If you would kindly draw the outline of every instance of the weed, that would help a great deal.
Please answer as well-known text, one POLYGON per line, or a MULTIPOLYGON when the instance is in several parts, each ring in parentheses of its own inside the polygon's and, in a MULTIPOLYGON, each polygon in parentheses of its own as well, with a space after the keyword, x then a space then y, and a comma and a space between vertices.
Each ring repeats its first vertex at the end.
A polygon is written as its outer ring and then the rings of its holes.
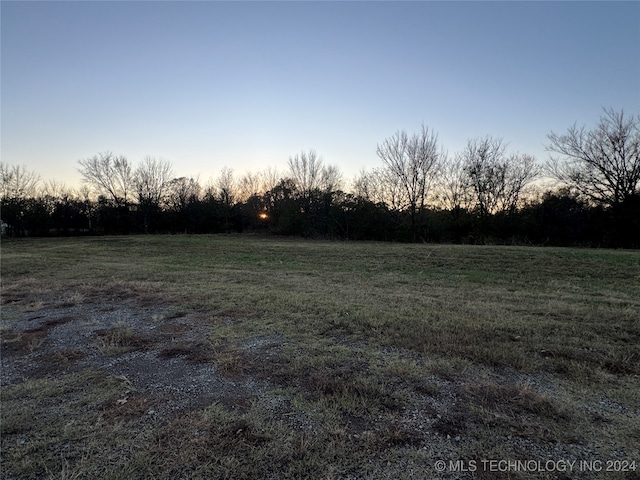
POLYGON ((131 347, 134 334, 132 329, 123 325, 118 325, 112 328, 100 330, 96 332, 95 337, 96 346, 102 355, 109 356, 119 355, 128 351, 131 347))
POLYGON ((247 356, 243 350, 235 346, 229 345, 212 347, 212 358, 216 365, 218 371, 221 375, 230 376, 236 376, 244 373, 247 365, 247 356))

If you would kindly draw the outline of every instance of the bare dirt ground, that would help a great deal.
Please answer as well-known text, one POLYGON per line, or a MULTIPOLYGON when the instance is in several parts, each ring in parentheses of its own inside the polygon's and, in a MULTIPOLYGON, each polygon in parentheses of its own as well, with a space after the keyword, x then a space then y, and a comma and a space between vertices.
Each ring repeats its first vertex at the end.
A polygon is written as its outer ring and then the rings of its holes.
MULTIPOLYGON (((177 312, 170 307, 154 306, 141 306, 130 300, 123 302, 82 302, 77 304, 38 309, 31 312, 22 312, 9 304, 4 306, 4 315, 13 318, 3 332, 2 385, 10 385, 32 378, 39 378, 91 368, 120 379, 131 387, 131 394, 154 399, 146 413, 151 417, 165 417, 176 411, 201 407, 216 401, 232 404, 239 399, 250 397, 265 391, 266 383, 251 379, 233 379, 219 374, 212 360, 212 352, 206 336, 214 327, 202 313, 177 312)), ((247 350, 259 355, 265 350, 278 345, 282 339, 256 339, 254 345, 247 346, 247 350)))

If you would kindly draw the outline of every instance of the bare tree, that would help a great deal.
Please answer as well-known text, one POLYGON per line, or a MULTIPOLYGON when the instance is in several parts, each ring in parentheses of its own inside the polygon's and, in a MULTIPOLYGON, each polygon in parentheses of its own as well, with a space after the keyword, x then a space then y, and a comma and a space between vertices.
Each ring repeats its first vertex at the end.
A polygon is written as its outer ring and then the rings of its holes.
POLYGON ((3 162, 0 162, 1 199, 23 199, 35 196, 41 178, 35 173, 30 171, 24 166, 11 166, 3 162))
POLYGON ((278 172, 277 168, 267 167, 266 169, 253 173, 254 172, 249 172, 243 175, 235 184, 236 200, 241 202, 245 202, 253 196, 262 195, 277 186, 281 179, 280 173, 278 172))
POLYGON ((201 189, 198 179, 184 177, 180 177, 171 180, 168 185, 168 192, 165 202, 166 200, 167 207, 174 211, 179 212, 185 209, 188 205, 196 202, 200 199, 201 189))
POLYGON ((375 168, 369 171, 362 170, 354 183, 354 188, 357 196, 361 197, 375 204, 384 204, 393 211, 399 211, 405 206, 404 201, 403 189, 397 176, 391 175, 385 169, 375 168))
POLYGON ((42 186, 39 190, 39 194, 41 197, 60 198, 70 198, 76 196, 71 189, 70 189, 63 183, 58 182, 54 180, 47 180, 42 186))
POLYGON ((308 199, 312 191, 318 187, 320 182, 323 165, 323 161, 313 149, 307 153, 303 151, 301 153, 289 158, 288 164, 290 176, 295 183, 298 190, 305 199, 308 199))
POLYGON ((127 206, 131 193, 134 187, 134 176, 131 164, 124 156, 118 156, 114 155, 110 152, 106 152, 87 159, 79 160, 80 167, 79 171, 83 177, 83 181, 95 189, 98 194, 102 194, 114 201, 117 206, 127 206))
POLYGON ((610 206, 622 203, 627 198, 640 192, 640 115, 625 117, 624 111, 617 112, 612 109, 605 109, 598 125, 592 130, 587 130, 583 127, 579 128, 574 124, 563 136, 552 132, 548 135, 549 143, 547 150, 560 156, 551 156, 547 166, 547 172, 556 179, 579 192, 593 202, 610 206))
POLYGON ((281 175, 277 168, 269 166, 264 170, 260 173, 261 177, 261 194, 272 190, 279 184, 281 179, 281 175))
POLYGON ((314 204, 319 205, 318 201, 322 195, 325 202, 341 185, 342 179, 342 175, 338 167, 333 165, 325 166, 321 157, 317 154, 315 150, 310 150, 308 154, 304 151, 294 157, 290 157, 288 162, 289 170, 289 174, 296 188, 298 194, 302 199, 302 209, 306 212, 310 212, 314 204))
POLYGON ((482 218, 497 211, 504 186, 505 170, 503 163, 506 147, 501 140, 487 137, 483 139, 469 140, 462 154, 467 183, 473 194, 475 204, 479 211, 482 218))
POLYGON ((400 131, 377 146, 377 154, 381 159, 385 166, 387 181, 397 182, 401 189, 403 197, 403 207, 409 211, 411 220, 411 227, 415 238, 419 214, 424 210, 433 180, 437 171, 439 162, 446 154, 438 148, 437 134, 423 125, 420 133, 410 136, 404 131, 400 131))
POLYGON ((163 199, 167 193, 169 188, 169 183, 173 173, 171 164, 168 160, 162 159, 157 159, 147 156, 138 167, 135 172, 134 178, 139 207, 142 214, 145 233, 148 233, 152 215, 158 210, 163 199))
POLYGON ((245 202, 253 196, 259 195, 263 193, 262 186, 263 181, 261 172, 254 173, 248 172, 242 176, 238 182, 237 189, 238 187, 238 201, 245 202))
POLYGON ((134 180, 138 201, 140 205, 159 205, 168 191, 168 186, 173 174, 172 163, 165 159, 158 159, 147 156, 135 171, 134 180))
POLYGON ((214 197, 218 199, 222 206, 223 229, 228 233, 232 230, 232 218, 235 206, 238 201, 238 183, 235 178, 233 170, 234 169, 224 166, 221 171, 215 182, 216 195, 214 197))
POLYGON ((461 155, 468 185, 473 195, 473 200, 482 218, 499 212, 506 213, 513 212, 517 206, 525 187, 533 181, 539 174, 539 169, 536 165, 534 158, 528 155, 513 154, 509 156, 506 155, 506 147, 500 139, 486 137, 482 139, 469 140, 465 149, 461 155))
POLYGON ((541 169, 537 164, 534 157, 526 154, 516 154, 509 155, 507 162, 506 183, 504 193, 504 199, 502 203, 502 208, 503 212, 513 213, 521 203, 524 197, 530 197, 535 192, 532 184, 540 175, 541 169))
POLYGON ((382 196, 379 193, 379 183, 373 171, 368 171, 361 169, 358 175, 353 182, 353 188, 354 194, 358 197, 365 199, 374 203, 378 203, 378 199, 382 196))
POLYGON ((225 166, 221 171, 215 182, 217 189, 217 197, 225 206, 229 207, 236 202, 237 192, 237 188, 236 181, 234 177, 233 169, 225 166))
POLYGON ((437 178, 436 192, 436 199, 439 206, 456 214, 470 205, 470 193, 469 184, 464 169, 464 157, 460 154, 456 154, 451 160, 447 159, 441 163, 437 178))
POLYGON ((333 165, 327 165, 322 168, 320 177, 319 186, 318 184, 319 189, 325 192, 334 192, 342 188, 342 174, 340 170, 337 166, 333 165))

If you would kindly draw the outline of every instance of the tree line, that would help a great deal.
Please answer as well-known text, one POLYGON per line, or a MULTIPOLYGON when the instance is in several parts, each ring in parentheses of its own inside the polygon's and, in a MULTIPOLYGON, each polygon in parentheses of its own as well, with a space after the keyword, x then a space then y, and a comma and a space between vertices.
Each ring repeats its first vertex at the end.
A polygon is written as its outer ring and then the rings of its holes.
POLYGON ((238 176, 228 167, 223 168, 218 177, 203 185, 198 178, 176 176, 170 160, 148 157, 136 165, 123 156, 105 152, 77 162, 84 184, 75 191, 53 182, 42 182, 38 175, 22 166, 0 164, 2 235, 25 236, 101 234, 208 233, 252 232, 352 240, 416 241, 466 243, 511 243, 545 245, 574 245, 640 248, 640 119, 607 108, 594 129, 572 126, 563 134, 548 134, 549 161, 540 165, 531 155, 509 152, 503 140, 489 136, 469 140, 462 151, 449 155, 440 144, 436 132, 424 126, 417 133, 397 132, 377 145, 378 167, 360 172, 347 189, 339 168, 325 163, 316 150, 303 151, 289 158, 286 172, 271 168, 238 176), (553 187, 540 182, 543 177, 554 180, 553 187))

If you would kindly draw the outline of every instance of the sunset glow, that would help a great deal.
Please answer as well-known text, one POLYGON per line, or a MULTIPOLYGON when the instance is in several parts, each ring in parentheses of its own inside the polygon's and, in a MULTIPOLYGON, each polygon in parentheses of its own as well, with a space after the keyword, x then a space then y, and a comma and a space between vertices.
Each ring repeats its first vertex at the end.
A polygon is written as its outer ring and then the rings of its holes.
POLYGON ((545 160, 546 134, 598 118, 604 106, 633 113, 639 108, 640 59, 640 2, 55 2, 8 2, 1 2, 2 78, 1 158, 10 165, 24 165, 45 179, 80 186, 77 161, 108 150, 123 155, 136 164, 148 155, 171 160, 177 177, 198 177, 204 184, 229 165, 238 175, 267 166, 285 170, 288 158, 303 149, 316 149, 327 163, 338 166, 347 181, 363 170, 377 167, 376 145, 398 130, 414 131, 424 124, 437 131, 440 143, 453 155, 462 149, 468 139, 490 135, 508 142, 510 150, 545 160))

